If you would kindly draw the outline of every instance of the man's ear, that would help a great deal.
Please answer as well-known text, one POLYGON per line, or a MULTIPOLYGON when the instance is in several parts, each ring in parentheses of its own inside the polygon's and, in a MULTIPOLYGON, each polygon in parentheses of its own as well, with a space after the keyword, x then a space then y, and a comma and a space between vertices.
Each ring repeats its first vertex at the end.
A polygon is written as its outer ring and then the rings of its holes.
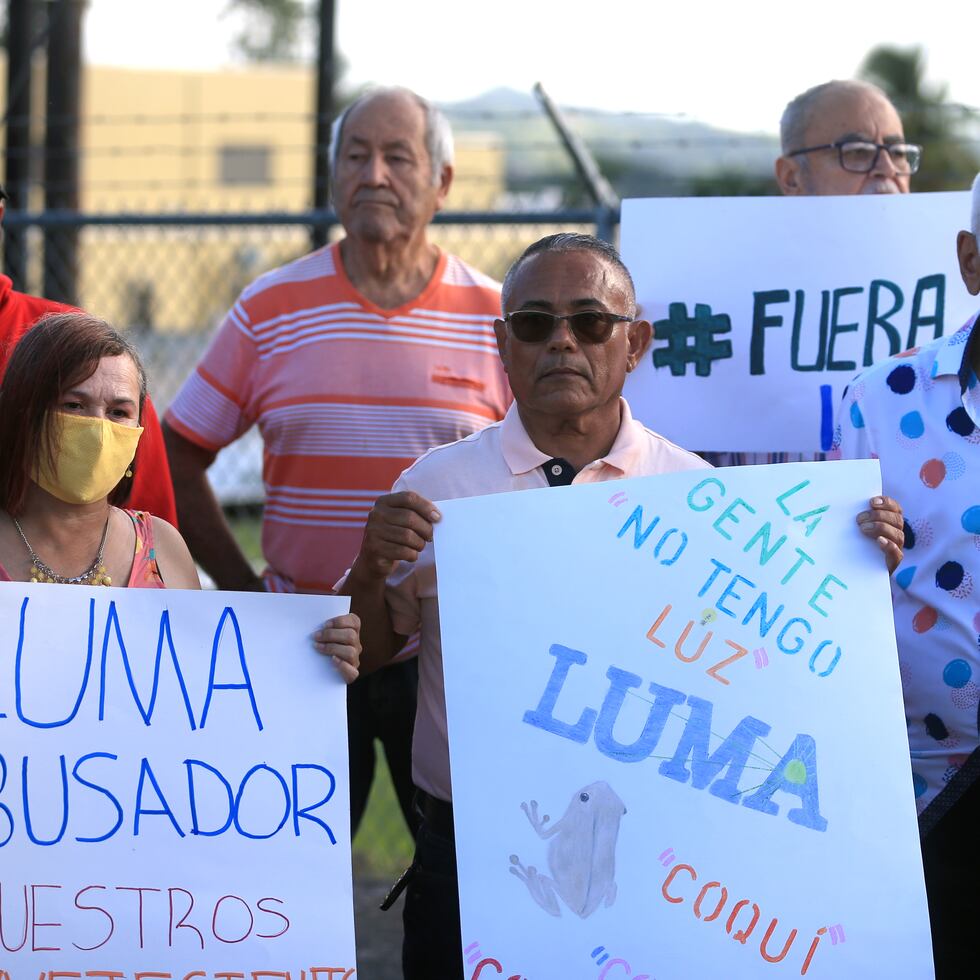
POLYGON ((782 194, 789 196, 806 194, 803 186, 802 163, 798 157, 780 156, 775 162, 775 178, 782 194))
POLYGON ((498 351, 500 357, 506 372, 508 368, 508 341, 509 339, 506 322, 501 319, 494 320, 494 329, 498 351))
POLYGON ((980 291, 980 252, 976 236, 970 232, 963 230, 958 233, 957 240, 957 253, 961 275, 964 283, 971 295, 977 295, 980 291))
POLYGON ((445 202, 452 184, 454 173, 452 165, 447 164, 443 166, 437 191, 436 200, 436 211, 441 210, 445 202))
POLYGON ((646 320, 636 320, 627 325, 628 350, 627 355, 627 373, 632 372, 648 349, 653 337, 653 326, 646 320))

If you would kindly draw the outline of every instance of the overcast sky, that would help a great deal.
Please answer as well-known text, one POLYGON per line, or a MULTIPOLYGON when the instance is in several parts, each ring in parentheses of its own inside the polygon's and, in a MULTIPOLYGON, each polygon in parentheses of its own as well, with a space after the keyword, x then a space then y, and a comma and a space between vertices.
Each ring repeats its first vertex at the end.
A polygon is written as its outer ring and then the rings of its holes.
MULTIPOLYGON (((539 79, 561 104, 619 110, 681 114, 733 129, 775 131, 783 107, 791 96, 830 77, 852 77, 868 50, 879 43, 925 46, 930 79, 948 83, 952 100, 980 106, 977 33, 952 4, 891 0, 886 4, 833 0, 805 3, 705 0, 689 3, 655 0, 565 0, 561 4, 539 0, 495 0, 481 4, 459 0, 337 0, 337 47, 347 61, 349 83, 405 84, 438 101, 456 101, 502 85, 527 91, 539 79)), ((85 26, 85 54, 92 63, 145 67, 217 69, 233 62, 230 40, 236 30, 234 18, 224 15, 228 0, 91 0, 85 26)))

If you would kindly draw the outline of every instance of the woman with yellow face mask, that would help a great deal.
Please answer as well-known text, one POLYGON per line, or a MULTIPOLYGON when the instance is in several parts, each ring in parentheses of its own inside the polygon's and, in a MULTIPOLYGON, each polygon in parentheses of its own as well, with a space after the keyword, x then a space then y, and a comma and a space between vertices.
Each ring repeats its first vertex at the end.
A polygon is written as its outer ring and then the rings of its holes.
MULTIPOLYGON (((146 377, 136 349, 105 322, 83 313, 63 313, 43 317, 17 344, 0 385, 0 581, 40 582, 73 585, 201 589, 196 568, 182 537, 168 522, 149 514, 124 508, 132 483, 135 451, 142 431, 140 424, 146 393, 146 377)), ((331 658, 347 683, 357 677, 360 649, 358 616, 350 614, 329 620, 313 636, 315 650, 331 658)))
POLYGON ((46 317, 17 344, 0 387, 0 508, 6 515, 0 522, 0 580, 154 588, 201 588, 196 569, 180 534, 167 523, 144 512, 121 509, 132 485, 133 461, 142 430, 140 423, 146 392, 146 378, 135 349, 103 321, 85 314, 67 313, 46 317))

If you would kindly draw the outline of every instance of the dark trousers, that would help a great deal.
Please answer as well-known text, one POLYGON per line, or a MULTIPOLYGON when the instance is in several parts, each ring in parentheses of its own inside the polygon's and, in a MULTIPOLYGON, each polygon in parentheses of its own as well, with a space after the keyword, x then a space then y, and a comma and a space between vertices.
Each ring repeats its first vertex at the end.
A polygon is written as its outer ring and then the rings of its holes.
POLYGON ((980 780, 976 780, 922 840, 923 862, 929 906, 937 980, 960 980, 980 976, 980 947, 977 940, 977 930, 980 919, 980 780))
POLYGON ((362 676, 347 687, 348 732, 350 769, 351 837, 355 836, 366 806, 375 771, 375 738, 381 742, 392 779, 398 802, 410 832, 414 838, 419 824, 412 803, 415 789, 411 773, 411 751, 417 700, 418 670, 417 660, 412 658, 389 665, 373 674, 362 676))
POLYGON ((415 859, 406 889, 403 914, 404 934, 402 958, 404 980, 463 980, 463 966, 456 858, 452 826, 451 807, 447 804, 436 805, 448 816, 448 827, 445 818, 433 817, 425 802, 433 803, 421 793, 422 819, 417 836, 415 859))

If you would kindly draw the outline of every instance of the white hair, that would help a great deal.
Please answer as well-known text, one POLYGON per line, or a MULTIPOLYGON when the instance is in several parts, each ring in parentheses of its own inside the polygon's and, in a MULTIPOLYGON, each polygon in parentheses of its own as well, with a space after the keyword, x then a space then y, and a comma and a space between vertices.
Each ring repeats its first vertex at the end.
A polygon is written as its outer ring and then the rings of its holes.
POLYGON ((328 153, 331 181, 336 173, 344 123, 351 110, 377 97, 396 94, 406 96, 414 100, 425 113, 425 142, 432 173, 431 179, 433 187, 440 184, 444 168, 454 163, 454 142, 451 127, 447 118, 438 107, 407 88, 399 87, 375 88, 361 96, 343 110, 332 122, 328 153))
POLYGON ((879 96, 890 104, 888 97, 882 89, 869 82, 854 80, 833 80, 813 87, 795 97, 786 107, 781 118, 780 125, 781 151, 784 155, 803 148, 807 130, 814 114, 827 96, 846 93, 869 93, 879 96))
POLYGON ((980 173, 978 173, 973 182, 972 187, 971 210, 971 221, 970 225, 971 231, 974 236, 980 237, 980 173))

